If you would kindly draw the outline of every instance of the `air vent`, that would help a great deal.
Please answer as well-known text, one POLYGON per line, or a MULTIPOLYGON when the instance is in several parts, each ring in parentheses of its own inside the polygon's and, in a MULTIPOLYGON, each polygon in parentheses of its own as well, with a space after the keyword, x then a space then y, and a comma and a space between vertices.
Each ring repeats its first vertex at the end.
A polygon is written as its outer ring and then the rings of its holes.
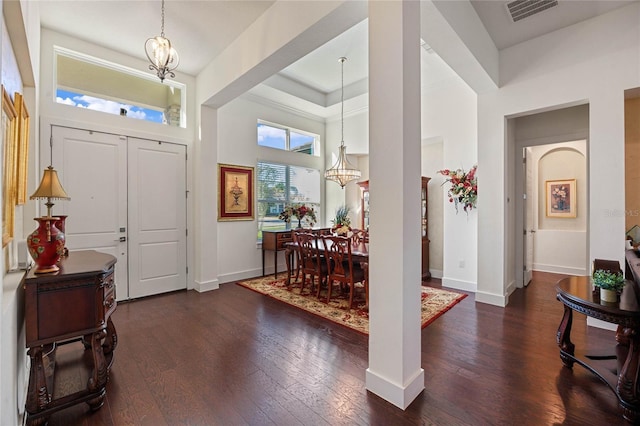
POLYGON ((509 13, 513 21, 516 22, 550 8, 558 5, 558 0, 516 0, 506 4, 509 13))

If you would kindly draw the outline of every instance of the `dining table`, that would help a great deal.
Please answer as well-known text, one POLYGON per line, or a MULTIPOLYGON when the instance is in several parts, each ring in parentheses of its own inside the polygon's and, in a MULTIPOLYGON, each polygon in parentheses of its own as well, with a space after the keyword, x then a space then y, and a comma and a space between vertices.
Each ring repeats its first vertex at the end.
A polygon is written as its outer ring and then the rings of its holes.
MULTIPOLYGON (((369 242, 358 241, 360 242, 352 242, 351 249, 352 258, 353 262, 359 262, 368 265, 369 259, 369 242)), ((289 287, 291 283, 291 277, 294 271, 291 259, 295 258, 297 263, 298 257, 293 255, 298 249, 298 243, 295 241, 285 243, 285 255, 287 270, 287 287, 289 287)), ((313 241, 314 246, 318 249, 321 255, 324 253, 325 248, 320 236, 313 241)), ((332 240, 327 240, 328 244, 332 244, 332 240)))

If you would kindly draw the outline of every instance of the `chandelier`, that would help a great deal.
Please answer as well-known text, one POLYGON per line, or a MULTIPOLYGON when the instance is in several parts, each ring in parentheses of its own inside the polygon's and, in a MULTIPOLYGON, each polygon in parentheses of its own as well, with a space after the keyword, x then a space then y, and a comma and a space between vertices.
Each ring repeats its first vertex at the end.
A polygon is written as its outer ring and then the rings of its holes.
POLYGON ((161 13, 161 35, 147 39, 145 43, 145 52, 150 63, 149 70, 155 70, 162 83, 167 74, 174 79, 176 74, 172 71, 178 66, 179 60, 179 56, 175 49, 172 47, 169 39, 165 38, 164 29, 164 0, 162 0, 161 13))
POLYGON ((336 163, 329 169, 325 171, 324 176, 327 180, 333 181, 339 184, 344 190, 344 186, 349 182, 361 178, 361 172, 354 167, 348 160, 346 154, 346 148, 344 144, 344 62, 348 59, 342 56, 339 60, 342 69, 341 78, 342 76, 341 85, 341 144, 339 148, 339 154, 336 163))

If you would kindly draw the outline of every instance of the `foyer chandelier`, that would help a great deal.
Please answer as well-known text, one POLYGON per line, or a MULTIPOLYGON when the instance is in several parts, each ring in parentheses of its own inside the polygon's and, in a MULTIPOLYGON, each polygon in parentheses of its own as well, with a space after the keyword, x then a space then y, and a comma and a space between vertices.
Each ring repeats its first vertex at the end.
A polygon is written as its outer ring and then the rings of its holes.
POLYGON ((348 59, 342 56, 339 60, 342 69, 341 76, 341 144, 339 148, 339 153, 337 161, 331 168, 325 171, 324 176, 327 180, 333 181, 339 184, 344 190, 344 186, 349 182, 361 178, 361 172, 354 167, 348 160, 346 154, 346 148, 344 144, 344 62, 348 59))
POLYGON ((150 38, 145 42, 145 52, 150 63, 149 70, 155 70, 162 83, 166 75, 175 78, 175 74, 173 71, 179 65, 179 56, 175 49, 172 47, 169 39, 165 37, 164 30, 164 20, 165 16, 164 9, 164 0, 162 0, 161 13, 161 35, 150 38))

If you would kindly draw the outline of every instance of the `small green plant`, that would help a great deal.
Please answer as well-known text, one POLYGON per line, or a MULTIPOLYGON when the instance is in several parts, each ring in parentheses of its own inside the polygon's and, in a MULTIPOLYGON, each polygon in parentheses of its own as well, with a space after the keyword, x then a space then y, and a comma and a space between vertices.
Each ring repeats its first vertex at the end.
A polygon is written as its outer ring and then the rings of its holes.
POLYGON ((599 269, 594 271, 593 275, 593 279, 594 285, 598 287, 607 290, 621 291, 624 286, 624 282, 625 282, 623 274, 620 272, 612 272, 608 270, 599 269))
POLYGON ((335 217, 332 221, 335 227, 344 226, 350 226, 350 220, 349 215, 350 209, 346 205, 342 205, 336 209, 335 217))

